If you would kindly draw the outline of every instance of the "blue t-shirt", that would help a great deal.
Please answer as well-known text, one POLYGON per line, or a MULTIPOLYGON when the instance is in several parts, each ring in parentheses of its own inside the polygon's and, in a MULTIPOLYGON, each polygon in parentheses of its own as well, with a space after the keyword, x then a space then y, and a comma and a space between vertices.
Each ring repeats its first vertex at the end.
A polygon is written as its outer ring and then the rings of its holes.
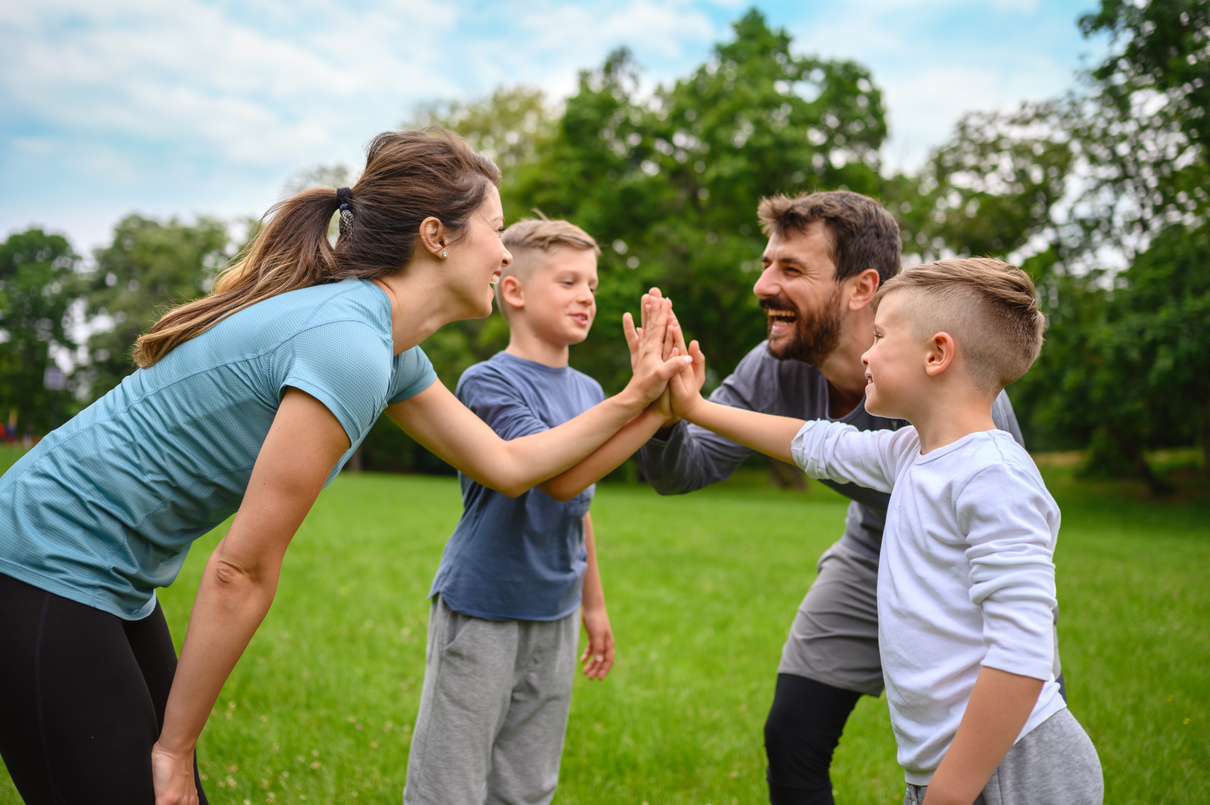
MULTIPOLYGON (((440 594, 452 610, 475 617, 497 620, 555 620, 569 615, 579 608, 583 578, 587 565, 582 522, 595 492, 593 485, 566 503, 560 502, 535 488, 513 499, 461 476, 464 512, 446 547, 429 596, 440 594)), ((455 393, 503 439, 510 440, 562 424, 605 399, 598 382, 567 366, 555 368, 502 353, 469 369, 462 375, 455 393)))
POLYGON ((424 391, 436 378, 430 362, 418 347, 393 356, 390 303, 384 292, 369 281, 350 280, 288 292, 250 306, 175 348, 149 368, 138 371, 41 442, 0 478, 0 573, 125 619, 141 619, 155 608, 154 589, 173 582, 193 540, 238 510, 256 458, 287 386, 298 388, 323 402, 341 424, 352 444, 329 476, 330 483, 387 405, 424 391))

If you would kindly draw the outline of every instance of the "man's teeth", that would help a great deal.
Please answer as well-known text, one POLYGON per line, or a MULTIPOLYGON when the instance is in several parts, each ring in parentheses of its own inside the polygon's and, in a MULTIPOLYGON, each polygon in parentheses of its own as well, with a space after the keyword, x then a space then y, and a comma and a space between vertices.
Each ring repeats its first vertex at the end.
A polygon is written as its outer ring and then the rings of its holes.
POLYGON ((768 310, 766 311, 768 318, 779 321, 789 322, 794 320, 796 316, 793 312, 785 311, 768 310))

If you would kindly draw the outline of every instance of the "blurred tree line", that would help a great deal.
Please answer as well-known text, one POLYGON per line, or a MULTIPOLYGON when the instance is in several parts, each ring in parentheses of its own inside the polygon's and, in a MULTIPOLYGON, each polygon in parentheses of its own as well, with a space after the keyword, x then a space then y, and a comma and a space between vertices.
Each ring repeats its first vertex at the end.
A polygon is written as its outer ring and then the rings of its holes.
MULTIPOLYGON (((640 67, 624 48, 580 76, 577 93, 557 104, 532 87, 506 87, 474 102, 437 102, 417 109, 404 126, 443 125, 455 130, 502 166, 502 198, 510 222, 534 213, 571 219, 602 243, 597 324, 589 340, 572 351, 574 364, 617 391, 630 371, 619 320, 653 284, 673 298, 685 330, 704 344, 714 384, 763 336, 764 319, 751 292, 764 244, 754 211, 763 196, 845 188, 879 198, 901 223, 906 264, 962 255, 993 255, 1029 270, 1051 324, 1039 364, 1010 390, 1032 449, 1089 448, 1089 468, 1138 476, 1161 489, 1144 456, 1145 449, 1199 444, 1210 452, 1210 237, 1206 225, 1210 163, 1210 0, 1104 0, 1078 23, 1086 36, 1108 36, 1110 50, 1102 63, 1077 77, 1068 95, 1008 112, 970 112, 916 172, 889 173, 879 159, 888 128, 881 91, 862 64, 794 53, 790 37, 753 9, 733 24, 734 35, 688 76, 644 93, 640 67)), ((116 226, 113 243, 83 262, 63 237, 29 229, 0 245, 0 413, 15 410, 19 430, 50 427, 54 401, 65 414, 107 391, 134 368, 128 357, 136 336, 170 306, 200 295, 240 245, 220 221, 166 222, 130 216, 116 226), (64 392, 47 388, 46 373, 59 355, 72 365, 64 392)), ((508 342, 504 322, 496 317, 444 327, 424 344, 443 380, 451 387, 465 368, 499 350, 508 342)), ((445 466, 381 422, 363 449, 363 467, 440 472, 445 466)), ((292 187, 350 182, 346 166, 319 166, 295 180, 292 187)))

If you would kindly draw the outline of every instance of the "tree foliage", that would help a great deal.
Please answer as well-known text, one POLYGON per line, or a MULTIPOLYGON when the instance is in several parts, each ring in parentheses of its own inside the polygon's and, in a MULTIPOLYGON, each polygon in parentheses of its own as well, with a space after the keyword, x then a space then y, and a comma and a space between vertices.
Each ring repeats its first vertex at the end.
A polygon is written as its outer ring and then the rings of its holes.
POLYGON ((1103 0, 1098 11, 1080 18, 1080 26, 1085 35, 1108 33, 1111 37, 1110 55, 1087 75, 1087 91, 1072 96, 1065 125, 1083 156, 1085 192, 1080 195, 1080 207, 1073 216, 1080 245, 1094 249, 1105 243, 1131 254, 1145 248, 1152 235, 1175 223, 1191 224, 1206 217, 1210 199, 1210 4, 1203 0, 1103 0))
POLYGON ((77 269, 79 261, 65 237, 34 228, 11 236, 0 246, 0 417, 7 421, 11 410, 17 411, 17 432, 33 431, 44 432, 51 424, 52 415, 65 414, 69 399, 60 390, 46 389, 44 381, 48 369, 55 368, 56 349, 69 349, 71 342, 69 311, 78 289, 77 269))
POLYGON ((600 69, 581 73, 578 92, 567 100, 553 140, 533 168, 517 178, 521 211, 537 207, 549 216, 568 218, 586 229, 603 244, 597 332, 575 352, 577 365, 586 366, 609 388, 619 388, 628 372, 628 360, 617 329, 622 312, 635 309, 643 289, 656 284, 675 300, 684 327, 709 345, 712 367, 730 367, 762 337, 764 323, 751 292, 764 242, 755 215, 760 198, 775 193, 842 187, 873 194, 879 186, 879 149, 887 133, 882 99, 867 70, 855 63, 795 55, 787 33, 772 29, 755 9, 734 24, 734 39, 716 46, 710 59, 687 77, 657 89, 651 97, 642 95, 639 68, 627 50, 613 52, 600 69))
POLYGON ((215 219, 201 218, 192 226, 173 218, 165 222, 130 214, 116 225, 112 245, 95 250, 95 263, 86 287, 87 310, 101 328, 91 334, 86 342, 90 362, 84 370, 93 398, 101 396, 135 369, 131 355, 137 337, 154 323, 168 309, 201 296, 207 289, 213 276, 231 257, 231 244, 225 225, 215 219))
POLYGON ((1036 239, 1046 240, 1053 232, 1055 210, 1067 193, 1074 155, 1068 138, 1059 126, 1059 109, 1055 103, 1027 104, 1012 112, 973 112, 959 120, 952 139, 933 151, 918 174, 892 176, 884 190, 884 201, 898 219, 904 241, 905 262, 926 262, 951 256, 997 256, 1003 258, 1022 253, 1036 239))

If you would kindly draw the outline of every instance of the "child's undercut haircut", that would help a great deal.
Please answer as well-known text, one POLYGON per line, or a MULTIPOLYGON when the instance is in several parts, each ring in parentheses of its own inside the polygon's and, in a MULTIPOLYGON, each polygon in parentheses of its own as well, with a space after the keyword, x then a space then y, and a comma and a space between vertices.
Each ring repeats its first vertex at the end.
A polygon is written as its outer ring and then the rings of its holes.
POLYGON ((501 236, 502 242, 512 255, 513 260, 503 271, 496 287, 497 308, 507 319, 508 312, 502 298, 503 278, 514 275, 523 282, 529 278, 535 268, 551 253, 563 247, 593 252, 598 257, 602 252, 594 238, 577 226, 565 220, 549 220, 539 211, 534 210, 540 218, 521 220, 508 227, 501 236))
POLYGON ((926 338, 944 330, 954 337, 971 377, 983 390, 994 393, 1023 376, 1040 354, 1046 317, 1038 310, 1033 282, 1023 270, 1001 261, 988 258, 969 258, 936 262, 908 268, 882 285, 873 301, 875 312, 882 298, 891 293, 901 293, 903 309, 918 337, 926 338))

